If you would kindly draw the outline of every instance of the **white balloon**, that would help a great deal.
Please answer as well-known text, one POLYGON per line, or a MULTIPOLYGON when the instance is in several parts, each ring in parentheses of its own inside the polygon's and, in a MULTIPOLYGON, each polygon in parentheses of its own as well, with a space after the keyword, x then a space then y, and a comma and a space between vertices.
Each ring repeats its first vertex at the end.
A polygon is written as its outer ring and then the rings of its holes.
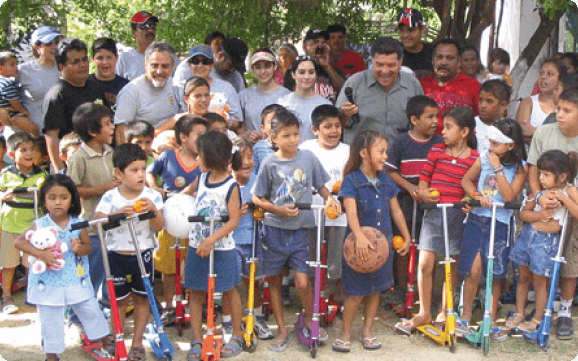
POLYGON ((189 232, 191 225, 188 220, 189 216, 195 215, 195 198, 191 196, 183 194, 176 194, 169 197, 163 207, 163 215, 165 219, 165 225, 164 229, 170 234, 176 238, 185 239, 189 239, 189 232))

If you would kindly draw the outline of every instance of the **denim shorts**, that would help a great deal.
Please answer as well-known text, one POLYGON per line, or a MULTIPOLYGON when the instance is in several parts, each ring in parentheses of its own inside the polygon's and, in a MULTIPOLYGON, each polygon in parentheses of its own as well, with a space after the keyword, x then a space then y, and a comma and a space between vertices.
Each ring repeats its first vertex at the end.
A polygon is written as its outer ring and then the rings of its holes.
MULTIPOLYGON (((248 260, 252 255, 252 244, 237 244, 236 248, 238 256, 239 272, 241 276, 248 278, 250 275, 250 264, 248 260)), ((256 264, 256 269, 255 278, 260 279, 264 278, 262 267, 263 256, 262 255, 262 248, 260 244, 257 244, 255 252, 256 264)))
POLYGON ((308 246, 310 243, 315 230, 314 228, 309 229, 305 228, 294 230, 289 230, 271 226, 264 225, 262 229, 262 236, 261 236, 263 252, 263 275, 268 276, 280 275, 286 265, 295 272, 304 273, 308 273, 308 268, 307 262, 309 257, 308 246))
MULTIPOLYGON (((125 299, 131 292, 143 297, 147 297, 147 293, 144 284, 141 272, 136 255, 125 255, 117 253, 113 251, 108 251, 108 255, 111 273, 113 277, 114 286, 117 300, 125 299)), ((152 249, 147 249, 141 253, 144 265, 145 271, 149 276, 150 283, 153 284, 153 264, 152 249)))
MULTIPOLYGON (((470 213, 465 227, 458 264, 458 271, 462 274, 469 274, 477 254, 480 253, 482 258, 482 268, 485 276, 487 269, 487 262, 489 253, 489 249, 491 222, 491 218, 470 213)), ((507 274, 508 259, 510 251, 509 244, 510 228, 507 224, 496 221, 494 245, 493 277, 496 279, 505 279, 507 274)))
MULTIPOLYGON (((420 235, 420 240, 418 245, 418 249, 433 252, 440 255, 445 255, 445 246, 443 230, 443 218, 442 209, 429 209, 425 210, 420 235)), ((449 240, 449 254, 453 256, 459 254, 465 226, 463 222, 465 215, 461 209, 457 208, 448 208, 447 213, 449 240)))
MULTIPOLYGON (((215 282, 215 292, 227 292, 240 284, 240 278, 238 261, 239 261, 236 249, 224 251, 214 251, 214 271, 216 275, 215 282)), ((198 291, 207 291, 209 268, 209 256, 202 258, 196 254, 197 249, 190 247, 189 248, 185 266, 185 274, 184 287, 198 291)))
POLYGON ((555 257, 557 253, 559 242, 559 233, 548 233, 537 230, 532 225, 528 223, 523 229, 521 233, 518 237, 510 253, 510 260, 519 265, 523 265, 528 267, 532 273, 546 277, 550 277, 554 262, 551 258, 555 257))

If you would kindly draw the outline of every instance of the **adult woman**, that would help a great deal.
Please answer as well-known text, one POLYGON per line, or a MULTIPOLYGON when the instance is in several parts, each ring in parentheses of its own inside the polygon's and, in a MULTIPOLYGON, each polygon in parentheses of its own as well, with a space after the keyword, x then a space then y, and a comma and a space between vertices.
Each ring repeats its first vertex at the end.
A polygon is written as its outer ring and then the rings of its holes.
POLYGON ((477 48, 471 45, 464 46, 463 53, 462 53, 460 66, 463 73, 481 82, 483 71, 483 67, 481 63, 480 56, 477 48))
POLYGON ((316 94, 315 90, 316 74, 316 66, 314 58, 307 56, 298 56, 290 69, 291 75, 295 82, 295 91, 288 94, 278 99, 276 103, 281 105, 294 112, 300 120, 300 127, 301 143, 309 139, 315 139, 312 129, 311 113, 317 106, 325 104, 333 104, 322 96, 316 94))
POLYGON ((278 53, 278 67, 275 72, 275 84, 283 85, 284 81, 284 77, 287 71, 292 65, 295 59, 298 55, 298 52, 294 45, 289 43, 285 43, 280 46, 278 53))
POLYGON ((23 104, 30 113, 29 118, 40 130, 43 128, 44 119, 42 110, 42 106, 45 95, 52 86, 55 85, 60 76, 60 71, 57 66, 54 54, 58 43, 63 36, 54 27, 48 26, 40 26, 32 32, 30 40, 36 60, 32 60, 19 65, 19 81, 22 87, 23 95, 23 104))
POLYGON ((288 89, 281 86, 274 81, 274 77, 276 69, 275 56, 273 52, 267 48, 262 48, 255 51, 250 58, 250 62, 251 68, 257 79, 257 84, 240 92, 239 97, 244 118, 244 127, 249 133, 250 140, 255 141, 259 140, 261 133, 259 131, 261 124, 261 112, 267 106, 274 103, 279 98, 289 93, 288 89))
POLYGON ((535 130, 540 127, 548 115, 557 109, 557 93, 560 89, 559 78, 566 74, 566 69, 559 60, 552 58, 544 60, 541 66, 538 81, 538 85, 540 93, 526 98, 521 102, 516 115, 516 119, 520 124, 523 131, 525 144, 529 144, 532 136, 535 130))

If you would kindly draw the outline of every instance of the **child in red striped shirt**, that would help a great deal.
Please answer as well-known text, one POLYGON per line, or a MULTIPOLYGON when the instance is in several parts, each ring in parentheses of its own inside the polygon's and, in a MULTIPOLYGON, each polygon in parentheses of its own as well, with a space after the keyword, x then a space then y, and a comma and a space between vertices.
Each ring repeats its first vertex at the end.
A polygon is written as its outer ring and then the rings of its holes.
MULTIPOLYGON (((428 159, 421 172, 419 186, 419 195, 421 200, 426 203, 457 203, 464 197, 465 193, 461 185, 461 180, 470 167, 475 163, 480 154, 476 151, 475 122, 474 113, 468 107, 456 107, 444 114, 442 134, 444 142, 433 146, 428 155, 428 159)), ((418 286, 420 298, 420 312, 410 320, 403 320, 397 324, 395 328, 408 334, 418 326, 432 322, 431 310, 432 276, 435 265, 436 254, 444 254, 443 230, 441 209, 425 210, 418 249, 420 250, 419 262, 418 286)), ((463 222, 465 214, 459 209, 455 208, 448 208, 448 226, 450 245, 450 254, 455 258, 459 255, 464 226, 463 222)), ((445 322, 445 307, 442 301, 442 308, 435 322, 445 322)), ((456 283, 457 272, 453 269, 452 274, 454 278, 451 283, 456 283)), ((457 264, 453 263, 452 268, 457 264)))

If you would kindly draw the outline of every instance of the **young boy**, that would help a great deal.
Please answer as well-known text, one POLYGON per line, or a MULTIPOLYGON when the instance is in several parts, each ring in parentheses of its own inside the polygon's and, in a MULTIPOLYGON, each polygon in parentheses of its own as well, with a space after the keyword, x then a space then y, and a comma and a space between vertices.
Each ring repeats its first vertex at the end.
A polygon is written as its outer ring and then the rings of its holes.
MULTIPOLYGON (((192 115, 185 115, 178 120, 175 125, 175 137, 180 146, 177 150, 170 149, 163 152, 147 169, 147 183, 149 187, 154 188, 164 194, 169 193, 177 193, 196 180, 201 173, 197 157, 196 141, 200 135, 204 134, 207 128, 205 119, 192 115), (163 181, 162 187, 155 184, 155 176, 163 181)), ((175 243, 175 238, 164 230, 158 234, 159 248, 154 251, 155 269, 162 273, 163 291, 166 304, 166 308, 163 314, 163 322, 167 324, 174 322, 173 298, 175 294, 175 251, 171 248, 175 243)), ((181 245, 187 246, 189 239, 181 239, 181 245)), ((185 247, 182 251, 184 261, 188 247, 185 247)))
POLYGON ((503 80, 493 79, 482 83, 478 99, 479 116, 476 116, 476 135, 478 147, 478 151, 481 155, 489 149, 488 129, 493 126, 494 122, 504 117, 508 106, 511 93, 511 88, 503 80))
MULTIPOLYGON (((152 285, 153 279, 153 270, 152 251, 154 247, 154 238, 155 232, 160 231, 164 224, 164 219, 161 211, 163 203, 160 193, 145 186, 146 164, 147 156, 141 148, 134 144, 122 144, 116 148, 113 156, 114 176, 120 182, 119 186, 106 192, 95 209, 95 218, 105 217, 112 214, 124 213, 128 215, 133 215, 133 205, 138 201, 142 206, 142 212, 155 212, 155 217, 149 220, 136 222, 134 225, 146 271, 149 275, 152 285)), ((106 239, 108 255, 112 274, 114 279, 116 296, 120 310, 124 310, 128 306, 131 295, 135 309, 133 338, 130 351, 128 356, 130 360, 145 359, 145 350, 143 344, 143 336, 149 315, 149 302, 139 266, 134 245, 126 224, 107 232, 106 239)), ((120 312, 120 319, 122 326, 126 316, 125 312, 120 312)))
MULTIPOLYGON (((300 149, 312 151, 330 177, 330 181, 325 184, 326 188, 330 190, 335 194, 339 191, 340 183, 343 179, 343 169, 349 157, 350 147, 340 141, 342 130, 341 111, 332 105, 320 105, 314 109, 311 116, 312 122, 312 130, 317 139, 308 140, 301 144, 300 149)), ((326 223, 325 234, 328 242, 327 253, 327 272, 328 278, 336 280, 339 292, 336 302, 340 302, 344 299, 341 286, 341 273, 342 247, 347 224, 347 217, 343 214, 333 221, 326 216, 326 223)), ((318 194, 314 198, 314 204, 323 204, 322 198, 318 194)))
POLYGON ((36 187, 49 175, 34 164, 36 149, 35 139, 26 132, 17 132, 8 138, 9 154, 15 164, 6 168, 0 173, 0 191, 2 195, 3 205, 1 213, 0 268, 2 268, 2 313, 11 314, 19 310, 14 301, 11 292, 15 268, 21 263, 28 268, 27 255, 23 254, 21 261, 20 252, 15 248, 14 243, 17 237, 28 229, 35 218, 34 208, 30 207, 32 200, 29 196, 15 195, 11 191, 19 187, 36 187))
MULTIPOLYGON (((399 136, 393 143, 388 153, 388 162, 396 168, 387 169, 388 174, 400 190, 397 196, 410 230, 413 214, 413 206, 414 200, 419 202, 418 193, 419 176, 424 165, 427 161, 427 156, 431 148, 435 144, 443 142, 443 138, 436 133, 438 109, 436 101, 422 94, 409 99, 406 108, 406 112, 412 127, 408 132, 399 136)), ((405 289, 407 273, 407 263, 410 257, 402 257, 396 254, 395 259, 396 284, 398 288, 405 289)), ((397 305, 403 303, 402 292, 386 292, 385 297, 386 304, 397 305)), ((416 233, 419 233, 424 211, 418 208, 416 219, 416 233)), ((399 230, 395 226, 393 234, 399 234, 399 230)), ((416 234, 417 241, 420 235, 416 234)))
POLYGON ((261 114, 261 120, 262 124, 260 130, 264 133, 266 138, 256 142, 253 148, 254 154, 254 167, 253 172, 257 174, 261 165, 265 158, 269 156, 274 153, 273 146, 271 139, 271 120, 274 115, 278 112, 282 111, 286 111, 286 108, 278 104, 271 104, 264 108, 261 114))
POLYGON ((78 149, 82 143, 82 140, 75 131, 69 133, 62 138, 60 142, 60 151, 59 158, 65 163, 65 168, 58 172, 65 175, 68 167, 68 161, 72 156, 78 149))
POLYGON ((145 121, 140 120, 136 120, 126 124, 125 127, 124 134, 126 142, 129 143, 138 145, 144 151, 147 156, 147 166, 155 160, 152 156, 152 144, 154 136, 154 127, 149 123, 145 121))
MULTIPOLYGON (((272 306, 278 326, 278 335, 269 349, 280 352, 286 349, 290 341, 285 323, 281 298, 281 289, 282 271, 287 263, 294 270, 295 284, 305 311, 305 324, 311 328, 313 296, 307 273, 308 271, 307 261, 309 257, 308 247, 314 236, 315 221, 312 212, 298 209, 293 204, 300 203, 312 204, 312 187, 327 201, 327 206, 340 207, 324 184, 330 180, 316 156, 309 151, 297 149, 300 139, 299 121, 293 113, 286 111, 275 113, 272 120, 275 125, 272 130, 271 139, 279 148, 274 154, 266 159, 260 169, 252 192, 255 205, 262 208, 267 212, 263 221, 263 274, 268 275, 272 306)), ((325 341, 328 337, 327 333, 321 328, 320 340, 325 341)))
POLYGON ((226 119, 219 114, 210 112, 208 112, 203 116, 207 121, 207 131, 217 131, 227 135, 230 140, 234 142, 239 139, 236 133, 228 129, 228 124, 226 119))
MULTIPOLYGON (((82 207, 81 218, 86 219, 92 219, 94 211, 102 196, 105 192, 117 186, 118 182, 114 179, 112 158, 113 151, 110 145, 113 139, 114 129, 109 108, 103 105, 94 103, 86 103, 79 106, 74 113, 72 121, 74 130, 82 140, 82 144, 69 160, 67 174, 75 184, 82 200, 82 207)), ((96 296, 105 277, 100 244, 95 229, 88 229, 93 250, 89 257, 89 271, 96 296)), ((102 298, 106 301, 109 296, 105 286, 102 290, 102 298)))
MULTIPOLYGON (((561 94, 558 102, 557 123, 544 125, 538 128, 533 136, 528 157, 529 168, 528 173, 528 179, 531 190, 533 196, 537 195, 541 189, 538 176, 537 161, 540 156, 548 150, 556 149, 566 152, 578 150, 578 89, 568 89, 561 94)), ((557 338, 565 340, 571 338, 574 332, 571 311, 572 302, 576 288, 576 284, 578 277, 578 236, 578 222, 572 220, 572 233, 567 237, 563 253, 566 263, 562 264, 560 275, 560 285, 561 291, 560 308, 558 312, 557 331, 557 338)), ((541 206, 547 209, 557 208, 560 204, 554 197, 547 194, 536 200, 541 206)))

